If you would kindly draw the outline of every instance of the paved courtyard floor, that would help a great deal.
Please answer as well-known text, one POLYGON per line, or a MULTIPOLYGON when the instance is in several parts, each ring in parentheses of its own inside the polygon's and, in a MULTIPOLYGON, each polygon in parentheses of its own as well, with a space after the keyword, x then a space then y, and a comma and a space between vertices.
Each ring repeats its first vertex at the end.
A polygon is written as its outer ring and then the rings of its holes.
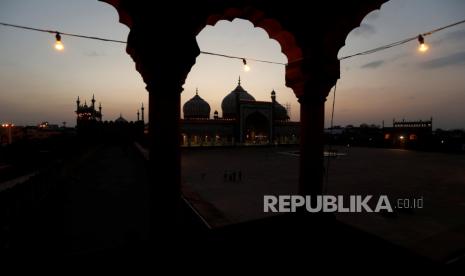
MULTIPOLYGON (((330 159, 328 180, 325 184, 326 194, 343 195, 387 195, 391 201, 400 198, 423 198, 423 209, 396 209, 392 214, 370 213, 342 213, 336 214, 337 219, 436 260, 453 259, 455 255, 463 255, 465 250, 465 155, 420 152, 391 149, 359 148, 342 148, 336 148, 341 155, 330 159)), ((272 214, 263 212, 263 195, 295 194, 297 190, 298 170, 298 147, 248 147, 237 148, 183 149, 182 160, 184 194, 194 202, 208 202, 207 207, 203 204, 198 204, 198 209, 211 224, 216 226, 261 218, 272 214)))

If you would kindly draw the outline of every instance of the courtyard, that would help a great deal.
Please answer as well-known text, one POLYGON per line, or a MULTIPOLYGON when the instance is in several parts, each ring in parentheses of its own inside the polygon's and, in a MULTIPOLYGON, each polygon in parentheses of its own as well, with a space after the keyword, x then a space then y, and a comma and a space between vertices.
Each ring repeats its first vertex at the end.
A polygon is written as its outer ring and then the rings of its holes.
MULTIPOLYGON (((386 195, 394 201, 398 199, 423 199, 423 208, 395 209, 393 213, 337 213, 336 218, 340 221, 404 247, 435 260, 441 261, 459 256, 465 248, 465 165, 465 155, 423 152, 394 149, 335 147, 338 156, 326 157, 325 164, 329 169, 324 188, 326 194, 337 195, 386 195)), ((189 200, 212 227, 219 227, 230 224, 258 219, 276 214, 263 212, 263 195, 288 195, 297 193, 298 173, 298 147, 244 147, 242 148, 208 148, 184 149, 182 154, 183 194, 189 200)))

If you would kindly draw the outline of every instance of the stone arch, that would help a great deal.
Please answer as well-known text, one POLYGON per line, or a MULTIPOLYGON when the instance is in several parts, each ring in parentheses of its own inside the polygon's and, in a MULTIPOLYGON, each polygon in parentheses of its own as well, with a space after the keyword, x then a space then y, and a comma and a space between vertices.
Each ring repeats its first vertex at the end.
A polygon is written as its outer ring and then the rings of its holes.
POLYGON ((227 8, 221 13, 215 13, 208 16, 206 20, 205 25, 198 30, 197 35, 205 26, 209 25, 213 26, 218 22, 222 20, 232 21, 237 18, 247 20, 253 24, 255 28, 262 28, 268 34, 269 38, 277 41, 281 48, 281 52, 287 57, 289 65, 286 66, 285 74, 286 80, 286 85, 290 87, 287 83, 296 83, 300 81, 304 75, 299 64, 295 62, 303 59, 303 53, 293 34, 285 29, 278 20, 272 17, 269 17, 262 11, 253 7, 246 7, 244 8, 227 8))
MULTIPOLYGON (((306 5, 299 2, 279 3, 283 10, 279 10, 273 2, 261 1, 206 0, 201 2, 191 2, 184 4, 183 9, 190 12, 195 11, 197 15, 183 18, 184 27, 183 35, 194 34, 192 38, 183 42, 186 43, 196 42, 194 37, 207 25, 213 25, 220 20, 226 20, 231 21, 236 18, 248 20, 256 27, 261 27, 266 31, 270 38, 274 39, 280 44, 282 52, 288 57, 288 66, 286 66, 286 85, 294 90, 295 95, 300 98, 304 94, 306 84, 314 85, 322 76, 328 79, 321 89, 330 89, 339 77, 339 62, 337 55, 340 49, 344 46, 347 35, 362 22, 369 12, 379 9, 387 0, 374 0, 361 3, 339 3, 335 5, 329 2, 323 6, 327 9, 333 9, 331 14, 324 10, 328 16, 327 22, 322 22, 321 26, 308 31, 302 26, 306 21, 313 22, 310 17, 306 17, 305 21, 301 21, 302 14, 307 16, 315 13, 317 21, 321 19, 320 13, 307 11, 306 5), (313 45, 317 37, 318 45, 313 45)), ((144 9, 133 9, 137 6, 141 7, 146 4, 138 4, 123 0, 98 0, 108 3, 118 10, 119 22, 128 26, 131 30, 126 51, 135 61, 137 70, 142 76, 148 86, 150 77, 145 77, 152 68, 146 69, 139 59, 146 59, 145 53, 138 54, 135 49, 140 48, 132 37, 140 37, 144 35, 137 32, 137 27, 149 23, 140 21, 135 22, 135 14, 145 16, 151 13, 144 9)), ((179 69, 186 77, 195 61, 191 56, 196 53, 198 55, 201 50, 197 48, 184 55, 184 61, 190 65, 179 69)), ((181 12, 177 12, 174 18, 183 16, 181 12)), ((319 99, 322 95, 306 95, 319 99)))
POLYGON ((286 85, 294 90, 294 94, 299 98, 300 113, 299 194, 304 195, 321 195, 324 172, 323 151, 324 143, 324 103, 331 88, 340 76, 338 54, 339 49, 344 45, 347 34, 360 23, 369 12, 378 8, 388 0, 354 1, 320 1, 316 9, 308 9, 308 3, 299 0, 277 1, 245 0, 218 0, 186 1, 181 8, 177 1, 166 1, 165 8, 176 23, 166 28, 165 18, 156 16, 157 11, 151 10, 150 3, 146 2, 126 0, 101 0, 113 5, 118 11, 122 22, 131 28, 127 48, 146 84, 149 95, 150 172, 156 187, 151 193, 154 200, 152 223, 164 221, 155 228, 168 233, 176 226, 176 213, 181 203, 180 150, 179 120, 180 116, 180 94, 186 78, 200 53, 195 36, 208 23, 212 24, 223 18, 229 20, 236 18, 242 18, 250 21, 256 26, 263 27, 270 37, 277 40, 290 63, 286 68, 286 85), (171 43, 156 43, 154 38, 160 38, 171 43), (227 8, 232 6, 238 6, 243 8, 227 8), (161 183, 159 176, 165 180, 161 183), (145 35, 154 31, 153 35, 145 35))
POLYGON ((255 142, 259 141, 264 142, 264 141, 269 142, 270 136, 270 122, 268 116, 262 112, 258 111, 254 111, 247 115, 245 119, 244 133, 246 140, 255 142))

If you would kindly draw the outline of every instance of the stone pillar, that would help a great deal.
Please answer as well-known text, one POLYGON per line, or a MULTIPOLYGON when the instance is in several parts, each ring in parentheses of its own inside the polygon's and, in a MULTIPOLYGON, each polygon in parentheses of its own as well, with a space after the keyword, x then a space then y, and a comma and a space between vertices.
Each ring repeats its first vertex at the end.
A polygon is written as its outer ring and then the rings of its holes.
POLYGON ((180 94, 186 78, 200 52, 195 37, 195 33, 185 27, 171 26, 173 28, 165 28, 148 18, 143 21, 134 22, 128 37, 127 51, 136 63, 136 68, 146 84, 146 88, 149 93, 149 102, 148 111, 150 148, 148 169, 150 181, 149 199, 150 203, 150 229, 151 241, 158 243, 162 239, 170 236, 177 231, 180 222, 181 192, 180 126, 180 94))
POLYGON ((176 219, 181 197, 180 188, 181 175, 180 160, 180 131, 179 127, 180 109, 180 94, 183 88, 173 83, 158 82, 147 86, 149 93, 149 118, 150 158, 149 165, 151 186, 150 187, 151 221, 150 225, 152 233, 167 227, 168 229, 175 225, 176 219))
POLYGON ((291 73, 298 65, 298 69, 301 73, 299 78, 295 78, 293 82, 288 70, 287 80, 298 98, 300 105, 300 149, 299 172, 299 187, 298 191, 300 195, 309 195, 313 196, 322 194, 325 171, 324 164, 324 143, 325 100, 327 96, 339 77, 339 62, 334 54, 330 56, 318 56, 317 58, 305 60, 288 69, 291 73))
POLYGON ((318 195, 322 193, 322 188, 324 172, 324 160, 323 156, 324 148, 324 111, 325 97, 307 96, 309 94, 299 97, 300 109, 301 114, 300 117, 301 126, 300 135, 299 188, 299 194, 304 195, 318 195))

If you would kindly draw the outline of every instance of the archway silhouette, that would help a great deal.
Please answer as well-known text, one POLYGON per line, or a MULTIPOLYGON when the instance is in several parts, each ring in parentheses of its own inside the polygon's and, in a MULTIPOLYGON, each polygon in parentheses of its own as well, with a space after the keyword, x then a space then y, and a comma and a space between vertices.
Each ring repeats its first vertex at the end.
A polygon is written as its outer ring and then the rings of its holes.
POLYGON ((180 107, 180 95, 186 77, 200 52, 195 37, 207 24, 212 24, 222 19, 240 18, 250 20, 254 25, 263 27, 271 37, 276 39, 289 60, 286 70, 286 85, 292 88, 300 103, 300 122, 299 195, 321 195, 324 170, 323 162, 324 128, 324 103, 331 88, 339 77, 339 61, 336 54, 344 43, 347 33, 359 24, 367 13, 378 8, 385 0, 355 3, 351 2, 342 2, 337 5, 321 1, 319 9, 310 10, 300 1, 285 2, 261 1, 214 1, 188 2, 181 10, 176 3, 167 2, 168 10, 176 11, 171 19, 177 23, 167 26, 165 18, 152 16, 146 4, 120 0, 106 0, 120 12, 120 20, 130 25, 127 50, 136 63, 136 68, 141 74, 149 92, 150 165, 153 175, 153 197, 158 199, 154 207, 154 221, 166 221, 163 225, 168 231, 176 225, 176 212, 180 203, 180 136, 179 129, 180 107), (148 33, 152 33, 155 28, 157 37, 170 43, 155 43, 148 33), (162 184, 157 177, 161 175, 166 176, 162 184), (309 31, 307 26, 319 26, 309 31), (331 15, 332 20, 326 20, 331 15))
POLYGON ((269 127, 270 123, 266 116, 259 111, 255 111, 247 116, 245 120, 246 143, 257 144, 264 144, 268 143, 270 138, 269 127))
POLYGON ((279 21, 274 18, 268 17, 263 11, 250 7, 242 9, 236 8, 229 8, 221 12, 209 15, 204 25, 210 25, 214 26, 218 21, 223 20, 232 21, 237 18, 250 21, 254 26, 264 29, 270 39, 274 39, 280 44, 282 53, 285 54, 288 59, 288 65, 285 73, 287 86, 293 88, 292 84, 300 81, 303 75, 300 67, 297 62, 303 59, 303 53, 293 34, 283 28, 279 21))

